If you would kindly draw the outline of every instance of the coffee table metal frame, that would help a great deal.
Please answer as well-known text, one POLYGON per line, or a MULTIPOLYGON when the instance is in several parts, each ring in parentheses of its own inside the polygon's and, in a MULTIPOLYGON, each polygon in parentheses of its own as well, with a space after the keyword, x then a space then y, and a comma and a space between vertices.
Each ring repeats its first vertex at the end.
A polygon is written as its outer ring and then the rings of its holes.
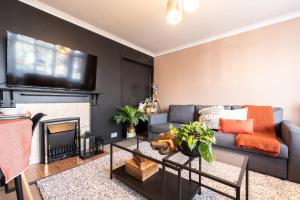
MULTIPOLYGON (((249 177, 248 160, 248 156, 245 156, 237 182, 235 183, 201 171, 201 158, 195 158, 191 157, 183 164, 170 160, 170 158, 179 152, 177 151, 170 154, 165 157, 161 160, 159 160, 143 154, 135 152, 132 150, 116 143, 110 143, 110 179, 114 178, 113 177, 113 147, 115 147, 123 150, 140 156, 150 160, 159 164, 162 166, 163 178, 162 176, 163 182, 163 199, 165 199, 166 183, 166 168, 170 168, 177 171, 178 179, 177 177, 178 193, 178 199, 181 200, 181 187, 182 189, 181 180, 181 171, 186 169, 189 173, 189 181, 196 182, 199 186, 198 194, 201 194, 201 186, 227 197, 231 199, 240 200, 241 198, 241 186, 245 174, 246 177, 246 181, 245 185, 246 193, 245 195, 247 200, 249 199, 249 177), (233 196, 224 192, 202 183, 201 178, 204 177, 228 186, 236 190, 236 194, 237 195, 233 196), (199 161, 199 166, 198 170, 191 167, 191 163, 196 159, 200 160, 199 161), (192 173, 197 174, 199 178, 197 182, 191 179, 192 173)), ((137 145, 137 149, 139 149, 140 137, 136 136, 137 145)))
MULTIPOLYGON (((176 152, 171 154, 164 158, 163 157, 163 162, 164 164, 162 165, 163 173, 164 174, 166 170, 166 167, 172 166, 172 169, 176 168, 177 173, 178 177, 178 189, 179 187, 178 195, 178 199, 180 200, 181 198, 181 171, 183 170, 187 170, 189 174, 189 180, 193 181, 195 181, 191 179, 191 174, 193 173, 198 175, 198 183, 200 187, 199 189, 199 193, 201 196, 201 187, 204 187, 215 192, 232 199, 240 200, 241 198, 241 187, 244 176, 245 175, 246 176, 245 185, 246 193, 245 195, 247 200, 249 199, 249 177, 248 160, 248 156, 245 156, 237 182, 232 182, 218 177, 201 171, 201 158, 197 158, 189 157, 189 158, 185 163, 181 164, 177 162, 170 160, 170 158, 179 152, 176 152), (234 188, 236 191, 236 196, 233 196, 224 192, 202 183, 201 178, 201 177, 205 177, 207 178, 228 186, 234 188), (199 165, 199 166, 198 170, 191 167, 191 162, 196 159, 198 159, 199 165)), ((165 176, 163 176, 163 184, 165 185, 166 183, 165 176)))

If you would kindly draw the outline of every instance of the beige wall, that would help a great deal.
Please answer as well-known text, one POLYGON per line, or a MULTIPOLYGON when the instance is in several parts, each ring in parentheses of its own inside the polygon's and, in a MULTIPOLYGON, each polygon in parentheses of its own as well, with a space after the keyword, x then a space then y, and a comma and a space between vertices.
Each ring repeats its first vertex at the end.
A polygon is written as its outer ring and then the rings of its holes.
POLYGON ((300 125, 300 18, 233 36, 226 38, 161 56, 155 58, 155 67, 154 78, 159 87, 159 96, 162 108, 166 110, 169 104, 246 104, 279 106, 285 108, 284 118, 293 120, 300 125))

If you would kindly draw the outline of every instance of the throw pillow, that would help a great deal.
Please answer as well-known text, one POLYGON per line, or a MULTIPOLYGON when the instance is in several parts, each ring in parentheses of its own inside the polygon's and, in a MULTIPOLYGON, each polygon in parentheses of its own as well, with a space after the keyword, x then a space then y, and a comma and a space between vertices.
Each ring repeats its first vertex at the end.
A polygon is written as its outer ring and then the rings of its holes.
POLYGON ((221 118, 224 119, 241 120, 247 120, 248 108, 241 108, 243 109, 227 110, 223 110, 221 114, 221 118))
POLYGON ((254 132, 253 127, 253 119, 241 120, 239 120, 223 119, 221 117, 220 122, 220 127, 219 131, 225 133, 245 134, 251 134, 254 132))
POLYGON ((219 128, 219 120, 221 116, 221 114, 224 109, 224 107, 222 106, 213 106, 209 107, 203 108, 199 110, 199 121, 205 124, 211 129, 218 130, 219 128))

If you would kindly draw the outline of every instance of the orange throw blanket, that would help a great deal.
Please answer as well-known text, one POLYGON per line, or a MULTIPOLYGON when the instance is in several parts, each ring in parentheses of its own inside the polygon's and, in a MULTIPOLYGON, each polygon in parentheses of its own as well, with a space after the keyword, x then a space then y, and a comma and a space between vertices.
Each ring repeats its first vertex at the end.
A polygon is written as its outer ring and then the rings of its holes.
POLYGON ((274 156, 277 156, 280 152, 280 143, 276 136, 274 125, 274 116, 273 111, 271 106, 243 106, 248 108, 248 119, 254 119, 254 134, 241 134, 237 135, 236 140, 237 146, 245 148, 253 149, 262 151, 274 156))

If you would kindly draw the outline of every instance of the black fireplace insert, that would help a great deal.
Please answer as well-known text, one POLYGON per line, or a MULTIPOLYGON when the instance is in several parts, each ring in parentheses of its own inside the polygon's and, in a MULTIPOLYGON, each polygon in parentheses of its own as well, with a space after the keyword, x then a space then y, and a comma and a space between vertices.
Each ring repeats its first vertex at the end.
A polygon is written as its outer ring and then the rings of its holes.
POLYGON ((47 120, 40 122, 41 144, 41 162, 46 164, 58 160, 73 156, 79 154, 79 147, 80 125, 80 118, 76 117, 66 118, 47 120))

